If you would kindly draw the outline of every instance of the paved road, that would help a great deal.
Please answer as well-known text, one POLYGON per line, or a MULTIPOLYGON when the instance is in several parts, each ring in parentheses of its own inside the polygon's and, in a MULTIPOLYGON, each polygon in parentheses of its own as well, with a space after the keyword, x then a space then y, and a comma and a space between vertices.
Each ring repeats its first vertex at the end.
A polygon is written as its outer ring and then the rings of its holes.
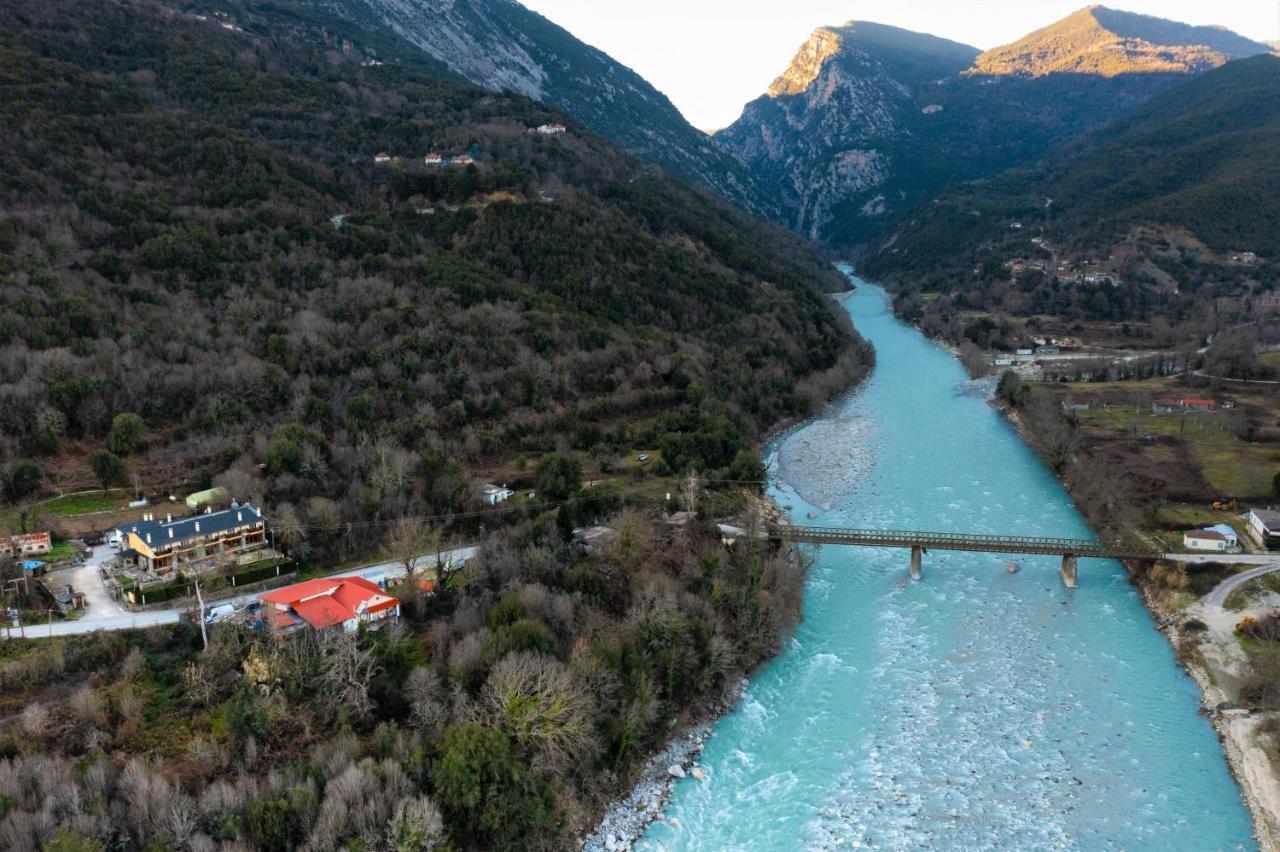
POLYGON ((1184 562, 1215 562, 1226 564, 1266 565, 1280 561, 1280 554, 1232 554, 1210 553, 1168 553, 1163 556, 1164 560, 1184 562))
POLYGON ((1275 557, 1268 557, 1273 560, 1270 564, 1264 564, 1232 576, 1224 580, 1202 598, 1202 603, 1209 606, 1224 607, 1227 599, 1232 592, 1254 579, 1280 570, 1280 561, 1276 561, 1275 557))
MULTIPOLYGON (((94 567, 80 566, 72 571, 85 573, 83 582, 73 582, 74 590, 84 592, 90 601, 88 617, 50 624, 31 624, 20 627, 0 627, 0 636, 7 638, 33 638, 85 634, 101 630, 108 631, 137 629, 180 622, 193 605, 136 613, 126 612, 108 596, 96 568, 99 555, 96 548, 90 560, 94 567)), ((369 566, 334 572, 325 576, 360 576, 373 581, 396 579, 404 574, 403 566, 392 561, 369 566)), ((418 559, 421 570, 432 570, 440 556, 448 564, 457 565, 475 557, 477 546, 467 546, 436 554, 425 554, 418 559)), ((206 601, 206 608, 230 602, 239 609, 255 598, 256 594, 206 601)), ((106 558, 110 556, 111 548, 106 546, 106 558)))
POLYGON ((100 631, 112 631, 140 629, 156 626, 178 624, 182 617, 178 610, 160 610, 157 611, 47 623, 30 623, 17 627, 3 628, 0 632, 7 638, 25 638, 32 639, 84 634, 100 631))

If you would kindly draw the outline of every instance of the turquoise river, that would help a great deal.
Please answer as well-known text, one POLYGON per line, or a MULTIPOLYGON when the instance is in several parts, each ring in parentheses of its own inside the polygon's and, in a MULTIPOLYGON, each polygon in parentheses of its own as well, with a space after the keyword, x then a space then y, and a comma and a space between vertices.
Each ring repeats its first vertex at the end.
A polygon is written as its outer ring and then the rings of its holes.
MULTIPOLYGON (((700 761, 710 778, 679 782, 663 822, 654 823, 638 844, 641 849, 721 850, 876 849, 1256 849, 1248 814, 1213 729, 1198 711, 1200 698, 1118 563, 1082 559, 1078 590, 1062 588, 1055 558, 1023 558, 1018 573, 1007 571, 1008 556, 941 553, 925 555, 923 582, 907 583, 907 551, 822 547, 808 578, 803 622, 785 651, 755 676, 739 706, 716 725, 700 761)), ((868 381, 816 420, 782 437, 772 447, 773 495, 799 522, 860 527, 1079 537, 1093 536, 1066 493, 948 353, 890 315, 883 290, 854 279, 858 288, 845 302, 860 332, 875 345, 879 363, 868 381)))

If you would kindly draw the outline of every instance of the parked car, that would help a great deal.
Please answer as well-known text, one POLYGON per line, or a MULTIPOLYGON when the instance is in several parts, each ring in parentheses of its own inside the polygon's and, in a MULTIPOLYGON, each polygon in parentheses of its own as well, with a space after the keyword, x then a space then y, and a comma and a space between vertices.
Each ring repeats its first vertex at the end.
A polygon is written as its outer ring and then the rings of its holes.
POLYGON ((235 614, 237 610, 233 604, 228 603, 213 607, 205 614, 205 624, 213 624, 225 619, 235 614))

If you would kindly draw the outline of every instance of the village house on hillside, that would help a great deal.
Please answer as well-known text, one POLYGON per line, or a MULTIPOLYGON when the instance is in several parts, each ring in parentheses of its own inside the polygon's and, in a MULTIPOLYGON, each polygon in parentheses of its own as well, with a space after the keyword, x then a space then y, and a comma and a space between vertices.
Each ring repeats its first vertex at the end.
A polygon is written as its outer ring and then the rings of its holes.
POLYGON ((144 570, 157 575, 169 574, 177 569, 201 571, 232 562, 242 564, 266 557, 266 519, 253 505, 234 505, 230 509, 174 519, 170 514, 161 522, 148 513, 140 520, 117 528, 125 549, 122 555, 144 570))
POLYGON ((398 619, 400 614, 399 599, 386 594, 377 584, 360 577, 314 579, 261 594, 258 599, 264 604, 266 622, 275 631, 288 633, 307 628, 322 630, 339 627, 346 632, 356 632, 361 626, 376 627, 398 619))
POLYGON ((52 550, 51 533, 44 532, 8 535, 0 534, 0 556, 25 557, 49 554, 52 550))
POLYGON ((434 153, 428 153, 424 158, 424 164, 430 166, 436 166, 444 164, 444 158, 443 154, 432 152, 434 153))
POLYGON ((535 130, 536 133, 549 136, 562 134, 566 133, 567 129, 565 125, 561 124, 544 124, 539 126, 535 130))
POLYGON ((392 159, 391 155, 385 152, 378 152, 373 158, 375 164, 384 164, 389 163, 392 159))
POLYGON ((489 505, 494 505, 505 501, 514 496, 515 492, 504 485, 500 486, 492 484, 485 484, 482 489, 483 498, 485 503, 489 505))

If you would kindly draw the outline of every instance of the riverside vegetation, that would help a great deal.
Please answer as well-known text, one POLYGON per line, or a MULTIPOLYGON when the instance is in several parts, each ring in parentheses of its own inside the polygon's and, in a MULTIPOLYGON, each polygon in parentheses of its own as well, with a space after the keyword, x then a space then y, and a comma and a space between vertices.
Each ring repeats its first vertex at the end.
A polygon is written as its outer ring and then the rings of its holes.
POLYGON ((617 540, 589 556, 563 544, 554 527, 532 523, 487 538, 477 559, 433 597, 422 597, 413 581, 393 590, 405 600, 401 622, 373 635, 307 634, 281 639, 231 626, 213 632, 208 650, 201 650, 198 632, 190 628, 0 644, 3 722, 0 728, 0 845, 11 850, 184 849, 528 849, 562 848, 593 823, 654 747, 769 655, 799 619, 804 567, 788 553, 759 542, 724 548, 714 527, 697 521, 675 530, 631 510, 613 518, 617 540))

